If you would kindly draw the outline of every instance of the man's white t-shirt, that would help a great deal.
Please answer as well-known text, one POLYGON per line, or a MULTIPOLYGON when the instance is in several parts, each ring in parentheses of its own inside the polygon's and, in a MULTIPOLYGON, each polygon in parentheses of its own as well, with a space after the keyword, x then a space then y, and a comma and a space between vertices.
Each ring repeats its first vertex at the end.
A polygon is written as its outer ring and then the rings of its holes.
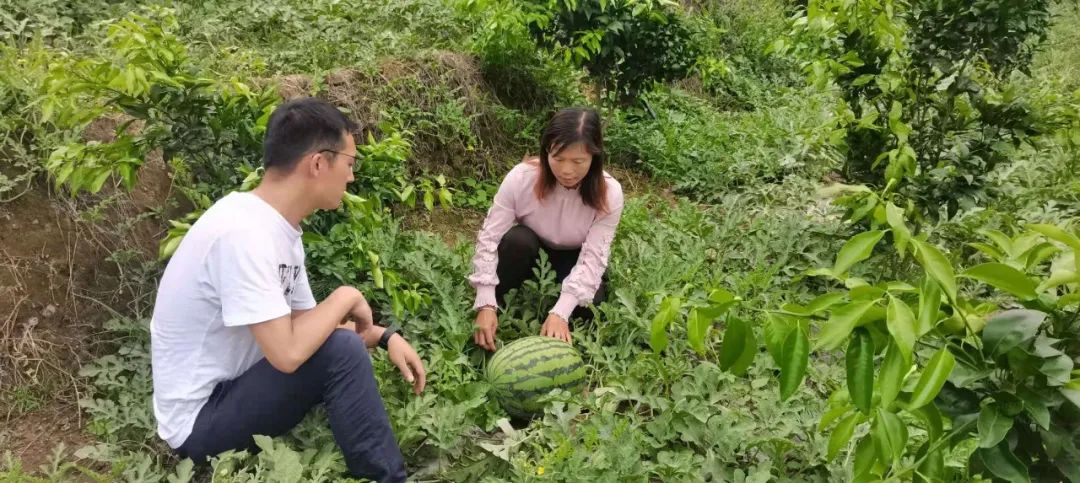
POLYGON ((218 382, 237 378, 263 357, 248 325, 284 316, 294 310, 312 309, 316 304, 307 277, 300 231, 292 226, 279 212, 256 195, 249 193, 230 193, 209 208, 189 230, 168 263, 159 286, 151 324, 151 345, 154 413, 158 424, 158 435, 174 448, 180 447, 190 435, 197 416, 218 382))

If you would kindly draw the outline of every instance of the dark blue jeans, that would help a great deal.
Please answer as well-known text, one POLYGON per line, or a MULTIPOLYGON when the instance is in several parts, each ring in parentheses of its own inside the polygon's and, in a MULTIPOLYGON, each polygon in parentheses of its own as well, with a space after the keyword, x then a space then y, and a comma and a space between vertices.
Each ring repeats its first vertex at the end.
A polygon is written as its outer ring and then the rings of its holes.
POLYGON ((376 384, 370 358, 361 338, 351 331, 338 329, 334 331, 315 354, 292 374, 283 373, 272 367, 266 359, 261 360, 236 379, 219 383, 197 417, 192 433, 177 451, 181 457, 189 457, 199 464, 214 455, 231 449, 256 451, 253 435, 277 436, 284 434, 299 423, 315 405, 324 402, 335 439, 342 451, 349 470, 353 475, 381 482, 405 481, 406 475, 403 459, 376 384))

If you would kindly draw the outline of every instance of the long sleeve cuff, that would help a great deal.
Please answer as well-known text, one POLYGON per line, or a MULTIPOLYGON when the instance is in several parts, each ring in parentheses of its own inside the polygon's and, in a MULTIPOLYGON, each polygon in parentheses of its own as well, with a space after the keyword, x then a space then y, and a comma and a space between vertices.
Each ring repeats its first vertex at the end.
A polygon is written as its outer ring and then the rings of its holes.
POLYGON ((478 285, 476 288, 476 296, 475 303, 473 308, 476 309, 488 305, 497 307, 496 291, 496 287, 491 285, 478 285))
POLYGON ((578 299, 573 295, 564 292, 560 296, 556 304, 550 312, 562 317, 564 320, 569 321, 570 315, 578 304, 578 299))

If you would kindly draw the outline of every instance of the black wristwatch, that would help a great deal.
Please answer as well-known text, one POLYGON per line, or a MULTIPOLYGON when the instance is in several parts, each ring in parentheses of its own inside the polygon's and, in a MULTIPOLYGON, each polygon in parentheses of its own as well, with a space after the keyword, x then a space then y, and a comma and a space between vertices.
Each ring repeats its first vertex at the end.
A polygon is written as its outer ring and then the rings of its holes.
POLYGON ((386 329, 380 338, 378 342, 378 346, 384 349, 388 349, 388 343, 390 338, 401 329, 396 323, 387 328, 386 329))

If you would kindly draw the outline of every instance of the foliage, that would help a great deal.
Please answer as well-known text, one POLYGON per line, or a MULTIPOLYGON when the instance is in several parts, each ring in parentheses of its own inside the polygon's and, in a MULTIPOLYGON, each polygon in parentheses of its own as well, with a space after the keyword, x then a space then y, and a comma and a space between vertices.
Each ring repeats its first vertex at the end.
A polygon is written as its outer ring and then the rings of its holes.
POLYGON ((237 186, 244 177, 239 167, 255 170, 266 120, 276 101, 270 91, 256 92, 239 81, 221 82, 199 77, 193 72, 185 44, 171 33, 179 28, 170 10, 149 10, 150 18, 135 13, 110 26, 105 50, 112 55, 101 58, 58 62, 52 65, 44 86, 43 111, 46 118, 66 127, 82 128, 106 114, 129 116, 115 130, 116 139, 111 142, 74 142, 52 151, 47 166, 59 185, 66 183, 73 194, 81 190, 98 192, 111 177, 117 176, 128 189, 134 184, 138 169, 151 149, 162 149, 164 159, 183 158, 193 179, 195 191, 214 198, 222 194, 221 187, 237 186), (144 123, 136 134, 128 131, 136 119, 144 123))
MULTIPOLYGON (((945 218, 987 201, 987 173, 1007 161, 1034 136, 1051 131, 1052 122, 1009 79, 1007 68, 1027 65, 1036 41, 1046 35, 1048 2, 1011 2, 897 1, 851 2, 840 0, 812 0, 804 14, 793 22, 793 34, 801 39, 793 49, 808 60, 805 71, 819 88, 835 82, 847 105, 839 110, 839 126, 848 131, 843 146, 848 156, 844 172, 849 179, 881 187, 893 180, 912 178, 900 190, 924 214, 937 219, 941 207, 945 218)), ((781 39, 772 46, 775 51, 789 52, 793 46, 781 39)))
POLYGON ((681 78, 689 73, 697 57, 696 48, 681 18, 668 0, 545 0, 531 3, 532 9, 546 13, 529 23, 530 31, 540 45, 560 53, 566 61, 583 67, 597 80, 607 93, 616 99, 625 101, 634 99, 654 82, 663 82, 681 78))

